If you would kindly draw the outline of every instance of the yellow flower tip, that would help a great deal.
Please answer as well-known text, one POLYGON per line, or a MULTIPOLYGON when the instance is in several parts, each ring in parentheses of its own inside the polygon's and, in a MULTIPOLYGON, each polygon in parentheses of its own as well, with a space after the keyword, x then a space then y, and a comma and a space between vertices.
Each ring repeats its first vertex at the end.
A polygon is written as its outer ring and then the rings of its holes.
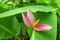
POLYGON ((31 27, 34 27, 38 24, 39 20, 39 19, 31 25, 33 26, 31 27))

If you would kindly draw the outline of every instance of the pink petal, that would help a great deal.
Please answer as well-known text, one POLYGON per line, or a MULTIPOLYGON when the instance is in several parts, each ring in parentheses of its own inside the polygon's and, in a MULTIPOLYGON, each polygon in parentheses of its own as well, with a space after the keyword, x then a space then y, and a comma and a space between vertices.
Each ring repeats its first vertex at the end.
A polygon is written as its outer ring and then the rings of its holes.
POLYGON ((22 13, 23 20, 26 25, 26 26, 30 27, 31 25, 31 24, 28 18, 22 13))
POLYGON ((35 21, 34 15, 32 13, 30 9, 28 9, 27 13, 27 17, 28 17, 30 22, 31 22, 32 25, 35 21))
POLYGON ((34 28, 35 30, 40 31, 44 31, 52 29, 53 28, 49 25, 45 24, 39 24, 35 27, 34 28))

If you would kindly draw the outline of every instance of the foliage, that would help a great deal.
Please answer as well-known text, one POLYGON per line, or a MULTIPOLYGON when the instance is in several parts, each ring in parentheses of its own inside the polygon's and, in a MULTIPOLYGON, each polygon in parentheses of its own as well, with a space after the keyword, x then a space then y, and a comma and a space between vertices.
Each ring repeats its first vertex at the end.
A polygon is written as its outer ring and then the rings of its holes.
POLYGON ((60 0, 0 0, 0 40, 60 40, 60 0), (39 31, 39 32, 35 30, 33 30, 33 29, 26 26, 23 21, 21 13, 24 12, 26 14, 27 13, 27 9, 30 9, 33 13, 36 19, 39 19, 40 20, 39 24, 40 23, 48 24, 52 26, 52 29, 47 31, 39 31))

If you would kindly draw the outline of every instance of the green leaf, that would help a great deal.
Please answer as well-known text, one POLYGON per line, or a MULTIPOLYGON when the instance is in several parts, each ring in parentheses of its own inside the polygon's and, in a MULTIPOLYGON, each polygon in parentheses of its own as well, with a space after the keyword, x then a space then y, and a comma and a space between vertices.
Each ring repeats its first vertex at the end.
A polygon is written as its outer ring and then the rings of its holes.
POLYGON ((49 0, 37 0, 37 3, 49 3, 51 1, 49 0))
POLYGON ((58 6, 60 9, 60 0, 56 0, 58 6))
POLYGON ((6 4, 1 4, 0 2, 0 6, 4 8, 5 9, 9 8, 8 7, 8 5, 6 4))
POLYGON ((6 9, 4 9, 4 8, 0 6, 0 10, 1 8, 0 13, 2 13, 6 11, 8 10, 6 9))
POLYGON ((58 10, 57 11, 57 21, 60 26, 60 9, 58 10))
POLYGON ((6 17, 18 14, 24 12, 26 12, 28 8, 32 10, 32 12, 40 11, 47 12, 52 12, 56 11, 57 8, 54 8, 50 6, 45 6, 39 5, 41 6, 37 5, 35 6, 28 6, 19 8, 12 10, 5 12, 0 14, 0 18, 6 17))
POLYGON ((32 28, 27 28, 27 31, 30 37, 31 37, 32 33, 33 28, 32 30, 32 28))
POLYGON ((39 12, 37 14, 36 12, 36 17, 37 15, 36 19, 40 19, 40 23, 44 24, 48 24, 52 26, 52 29, 51 30, 43 31, 38 32, 38 31, 33 30, 32 33, 32 38, 31 36, 30 40, 56 40, 57 27, 57 22, 56 15, 55 11, 54 13, 47 13, 49 14, 45 13, 46 14, 39 12))
POLYGON ((60 26, 60 18, 58 17, 57 16, 57 21, 60 26))
POLYGON ((10 17, 0 19, 0 39, 5 39, 13 37, 15 37, 19 34, 20 28, 20 26, 16 18, 17 17, 12 16, 10 17))

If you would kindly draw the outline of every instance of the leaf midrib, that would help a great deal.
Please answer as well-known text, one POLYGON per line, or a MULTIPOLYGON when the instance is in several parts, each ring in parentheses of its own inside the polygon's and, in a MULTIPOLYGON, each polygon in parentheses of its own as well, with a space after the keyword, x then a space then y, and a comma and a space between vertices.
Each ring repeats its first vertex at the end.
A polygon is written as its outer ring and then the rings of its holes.
POLYGON ((4 26, 0 24, 0 27, 11 34, 14 36, 15 36, 14 33, 4 26))

